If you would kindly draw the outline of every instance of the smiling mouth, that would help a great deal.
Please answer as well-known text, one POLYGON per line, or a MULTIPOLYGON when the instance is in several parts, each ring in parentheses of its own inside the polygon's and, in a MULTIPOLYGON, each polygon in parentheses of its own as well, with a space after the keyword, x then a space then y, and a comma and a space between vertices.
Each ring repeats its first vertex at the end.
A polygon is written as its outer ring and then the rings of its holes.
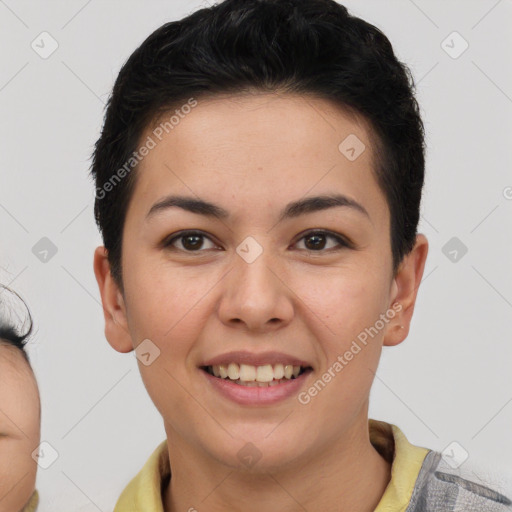
POLYGON ((243 386, 252 387, 270 387, 280 385, 290 381, 296 379, 305 373, 312 371, 311 367, 298 366, 278 364, 257 366, 233 363, 221 365, 203 366, 199 368, 212 376, 243 386))

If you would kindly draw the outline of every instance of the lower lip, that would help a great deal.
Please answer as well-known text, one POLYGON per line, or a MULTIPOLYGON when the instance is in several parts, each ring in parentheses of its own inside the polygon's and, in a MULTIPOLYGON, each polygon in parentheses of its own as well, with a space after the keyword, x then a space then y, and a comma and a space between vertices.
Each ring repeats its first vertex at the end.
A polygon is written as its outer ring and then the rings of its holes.
POLYGON ((213 389, 225 397, 241 405, 269 405, 277 403, 297 394, 312 371, 310 369, 304 372, 296 378, 271 387, 247 386, 236 384, 233 381, 216 377, 201 369, 199 371, 204 375, 213 389))

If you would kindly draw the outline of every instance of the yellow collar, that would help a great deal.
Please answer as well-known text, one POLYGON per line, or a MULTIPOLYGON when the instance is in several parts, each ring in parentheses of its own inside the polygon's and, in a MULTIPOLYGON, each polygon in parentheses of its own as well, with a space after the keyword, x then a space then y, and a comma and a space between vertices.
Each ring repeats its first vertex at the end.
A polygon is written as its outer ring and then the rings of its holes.
POLYGON ((34 491, 29 501, 22 510, 21 512, 35 512, 37 508, 39 500, 39 498, 37 490, 34 490, 34 491))
MULTIPOLYGON (((394 512, 400 510, 405 510, 410 500, 416 480, 425 457, 429 453, 428 449, 412 445, 397 426, 380 421, 369 419, 369 430, 370 440, 382 456, 392 462, 391 479, 377 507, 374 512, 394 512)), ((162 486, 166 484, 170 476, 170 469, 166 439, 156 448, 140 471, 130 482, 121 495, 116 504, 114 512, 138 512, 142 510, 150 510, 154 512, 164 512, 162 500, 162 486)))
POLYGON ((383 457, 392 463, 391 472, 391 479, 374 512, 393 512, 406 510, 411 498, 417 478, 424 460, 430 450, 413 445, 409 442, 401 430, 395 425, 380 421, 369 419, 370 440, 372 444, 383 457))

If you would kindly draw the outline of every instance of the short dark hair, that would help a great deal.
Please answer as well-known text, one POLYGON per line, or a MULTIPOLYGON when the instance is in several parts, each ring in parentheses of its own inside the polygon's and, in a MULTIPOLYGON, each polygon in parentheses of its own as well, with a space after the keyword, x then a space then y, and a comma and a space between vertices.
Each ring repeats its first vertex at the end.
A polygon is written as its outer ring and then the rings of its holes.
POLYGON ((31 313, 23 299, 14 291, 6 286, 0 284, 0 343, 6 345, 14 346, 21 352, 24 358, 30 366, 29 358, 25 348, 33 329, 33 323, 31 313), (21 304, 25 311, 24 319, 21 323, 20 320, 18 304, 11 303, 13 299, 21 304))
POLYGON ((167 23, 156 30, 133 52, 120 71, 107 104, 103 129, 93 151, 91 173, 96 185, 95 216, 107 252, 113 276, 122 289, 121 253, 123 228, 127 209, 137 176, 134 155, 140 143, 143 132, 164 113, 194 97, 255 91, 306 94, 329 100, 364 119, 370 125, 375 177, 386 198, 391 218, 390 234, 394 273, 415 244, 424 176, 424 129, 414 91, 415 86, 410 69, 396 58, 389 40, 377 27, 349 13, 347 9, 333 0, 226 0, 209 8, 201 9, 181 20, 167 23))

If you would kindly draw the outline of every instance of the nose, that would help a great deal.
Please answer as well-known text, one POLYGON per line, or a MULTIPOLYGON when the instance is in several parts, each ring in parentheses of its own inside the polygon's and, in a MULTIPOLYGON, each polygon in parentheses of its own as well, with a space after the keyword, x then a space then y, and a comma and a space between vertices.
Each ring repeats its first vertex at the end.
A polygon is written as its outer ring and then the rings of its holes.
POLYGON ((266 332, 279 329, 290 323, 294 313, 293 298, 294 294, 286 283, 287 279, 281 267, 275 262, 266 257, 266 250, 256 260, 249 263, 237 254, 235 258, 234 266, 222 281, 223 288, 218 313, 222 322, 231 327, 241 324, 246 330, 256 332, 266 332))

